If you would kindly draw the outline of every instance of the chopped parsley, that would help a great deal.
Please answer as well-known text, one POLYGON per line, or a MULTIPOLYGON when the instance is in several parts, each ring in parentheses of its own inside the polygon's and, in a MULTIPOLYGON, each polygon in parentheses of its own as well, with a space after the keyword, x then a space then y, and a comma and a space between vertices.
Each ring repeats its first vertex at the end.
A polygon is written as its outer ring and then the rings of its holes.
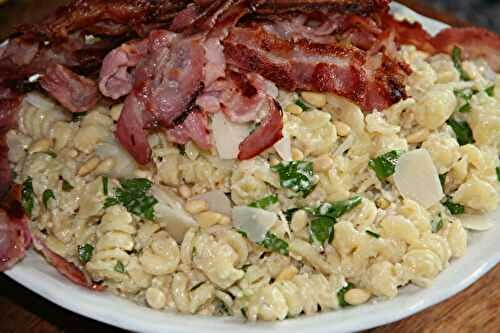
POLYGON ((64 192, 68 192, 74 189, 74 188, 67 180, 63 179, 62 182, 62 189, 64 192))
POLYGON ((154 205, 158 202, 157 199, 152 196, 147 194, 147 191, 151 188, 152 184, 148 179, 140 178, 135 179, 121 180, 120 183, 121 187, 117 187, 115 190, 114 196, 106 198, 104 205, 105 208, 118 204, 122 205, 130 212, 136 215, 150 220, 154 220, 154 205))
POLYGON ((32 181, 32 177, 28 177, 24 182, 22 185, 21 198, 23 208, 27 215, 31 216, 34 206, 34 194, 32 181))
POLYGON ((393 150, 378 157, 369 161, 369 167, 374 170, 377 176, 381 180, 383 180, 394 174, 396 164, 399 158, 403 152, 398 150, 393 150))
POLYGON ((431 225, 432 233, 436 233, 442 229, 443 227, 443 220, 441 214, 439 214, 439 216, 431 221, 431 225))
POLYGON ((50 156, 50 157, 55 158, 57 157, 57 154, 55 152, 51 151, 48 151, 44 153, 50 156))
POLYGON ((254 208, 265 209, 270 206, 278 202, 278 196, 275 194, 271 194, 273 195, 270 195, 261 199, 251 203, 249 206, 254 208))
POLYGON ((463 68, 462 63, 462 59, 461 50, 460 48, 455 46, 452 51, 452 59, 455 67, 459 73, 460 75, 460 79, 464 81, 470 81, 471 79, 469 75, 467 74, 463 68))
POLYGON ((473 95, 477 94, 480 91, 468 89, 463 89, 465 90, 457 90, 454 92, 457 97, 463 100, 463 104, 458 108, 458 112, 463 113, 469 113, 473 110, 470 104, 470 101, 473 95))
POLYGON ((265 239, 261 242, 258 244, 261 245, 265 248, 274 252, 276 252, 286 256, 289 254, 289 246, 287 242, 281 239, 272 233, 271 232, 267 232, 265 239))
POLYGON ((371 236, 375 238, 380 238, 380 235, 379 234, 369 230, 366 230, 366 233, 371 236))
POLYGON ((48 208, 48 204, 49 200, 54 199, 55 199, 55 196, 52 190, 48 189, 47 189, 43 192, 42 196, 42 200, 44 205, 46 209, 48 208))
POLYGON ((297 99, 295 102, 295 104, 302 108, 303 111, 308 111, 312 109, 313 108, 306 103, 306 102, 301 99, 297 99))
POLYGON ((313 170, 313 163, 308 161, 293 161, 289 162, 282 162, 279 164, 272 167, 273 171, 278 173, 280 178, 280 183, 282 187, 292 190, 292 191, 301 194, 305 198, 313 191, 316 185, 313 170))
POLYGON ((459 121, 451 118, 447 120, 447 124, 452 128, 456 136, 457 140, 460 145, 464 145, 474 143, 473 133, 468 123, 464 121, 459 121))
POLYGON ((496 171, 497 179, 500 183, 500 167, 496 167, 496 171))
POLYGON ((355 196, 351 198, 344 200, 331 203, 322 203, 315 209, 314 214, 321 216, 326 216, 335 219, 341 216, 354 208, 362 202, 362 198, 359 196, 355 196))
POLYGON ((488 96, 493 97, 494 97, 495 93, 495 85, 493 85, 485 89, 485 92, 488 96))
POLYGON ((103 176, 102 181, 103 187, 103 191, 104 195, 108 195, 109 189, 108 191, 109 185, 109 180, 108 176, 103 176))
POLYGON ((78 247, 78 251, 80 263, 81 262, 85 264, 85 263, 89 262, 93 254, 94 247, 93 246, 89 244, 84 244, 86 245, 80 246, 78 247))
POLYGON ((341 307, 345 307, 351 305, 345 301, 345 295, 350 289, 354 288, 354 285, 352 283, 348 283, 348 284, 337 292, 337 296, 339 304, 341 307))
POLYGON ((465 212, 465 208, 463 205, 456 203, 452 201, 451 197, 447 196, 445 200, 442 203, 449 211, 452 215, 459 215, 464 213, 465 212))
POLYGON ((119 273, 125 273, 125 267, 123 263, 119 260, 118 260, 114 268, 115 271, 119 273))
POLYGON ((334 234, 334 225, 337 221, 335 219, 327 216, 319 216, 311 221, 309 231, 311 240, 321 245, 322 247, 325 243, 329 243, 333 240, 334 234))

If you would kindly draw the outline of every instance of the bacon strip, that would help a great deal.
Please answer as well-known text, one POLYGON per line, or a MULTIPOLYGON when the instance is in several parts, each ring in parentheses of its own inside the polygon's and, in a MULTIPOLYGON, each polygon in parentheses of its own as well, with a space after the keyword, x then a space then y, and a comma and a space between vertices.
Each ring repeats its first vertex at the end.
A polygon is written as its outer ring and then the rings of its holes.
POLYGON ((180 144, 186 144, 191 138, 197 145, 199 147, 206 150, 210 149, 212 145, 211 140, 210 133, 208 129, 208 119, 206 114, 198 111, 194 109, 186 118, 183 122, 172 129, 167 131, 167 134, 170 141, 180 144))
POLYGON ((85 112, 91 110, 97 103, 99 99, 99 95, 97 87, 94 81, 86 78, 75 73, 61 65, 56 65, 48 68, 45 74, 40 81, 41 86, 60 103, 72 112, 85 112))
POLYGON ((57 270, 60 273, 72 282, 83 287, 96 291, 104 291, 105 287, 101 285, 95 283, 90 280, 77 266, 50 250, 40 238, 34 236, 33 243, 36 249, 42 253, 50 264, 54 266, 57 270))
POLYGON ((252 133, 240 144, 238 158, 240 160, 247 160, 259 155, 259 154, 272 146, 283 137, 282 131, 283 127, 283 113, 281 107, 277 101, 273 99, 268 99, 269 107, 269 113, 258 128, 252 133))
POLYGON ((390 0, 268 0, 261 7, 257 8, 257 12, 266 14, 279 12, 294 11, 298 11, 302 12, 309 11, 314 11, 320 9, 332 10, 332 11, 362 14, 370 14, 376 12, 382 12, 387 11, 390 0))
POLYGON ((0 272, 7 270, 15 264, 25 256, 25 252, 29 247, 31 243, 31 234, 28 227, 28 220, 25 216, 17 217, 9 216, 5 210, 0 208, 0 272))

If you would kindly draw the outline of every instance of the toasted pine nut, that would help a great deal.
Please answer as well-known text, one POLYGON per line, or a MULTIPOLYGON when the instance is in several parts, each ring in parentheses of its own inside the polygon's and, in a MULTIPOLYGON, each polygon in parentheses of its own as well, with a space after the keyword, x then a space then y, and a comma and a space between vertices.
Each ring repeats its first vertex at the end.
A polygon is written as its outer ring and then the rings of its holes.
POLYGON ((351 131, 351 128, 345 123, 341 121, 336 121, 334 122, 337 132, 337 134, 341 137, 345 137, 349 135, 351 131))
POLYGON ((29 149, 29 154, 41 152, 46 152, 50 149, 51 145, 51 140, 46 138, 42 138, 32 143, 29 149))
POLYGON ((189 213, 193 214, 197 214, 205 211, 208 210, 208 205, 207 201, 203 200, 189 200, 185 205, 185 210, 189 213))
POLYGON ((118 121, 120 117, 123 108, 123 104, 117 104, 113 106, 112 105, 110 113, 111 117, 114 121, 118 121))
POLYGON ((98 157, 94 157, 90 159, 81 166, 78 172, 78 175, 81 176, 85 176, 94 171, 101 161, 98 157))
POLYGON ((345 301, 350 304, 353 305, 359 305, 367 302, 369 299, 371 295, 369 292, 363 289, 358 288, 354 288, 349 290, 348 290, 344 296, 345 301))
POLYGON ((181 185, 179 188, 179 193, 182 197, 186 199, 190 197, 192 193, 190 188, 186 185, 181 185))
POLYGON ((154 309, 162 309, 166 304, 166 299, 164 291, 163 293, 160 289, 153 287, 149 287, 146 291, 145 297, 148 304, 150 306, 154 309))
POLYGON ((111 171, 113 168, 115 164, 115 163, 114 159, 110 157, 105 159, 98 165, 94 171, 98 174, 105 174, 111 171))
POLYGON ((304 157, 304 155, 302 151, 296 148, 292 148, 292 159, 295 160, 302 160, 304 157))
POLYGON ((414 144, 423 142, 424 141, 429 137, 430 133, 428 129, 424 128, 425 129, 422 129, 413 133, 409 134, 407 138, 407 142, 410 144, 414 144))
POLYGON ((383 197, 378 197, 375 201, 375 203, 378 208, 385 209, 389 207, 390 205, 389 201, 383 197))
POLYGON ((216 224, 220 223, 223 217, 223 215, 212 211, 206 211, 197 215, 196 218, 198 222, 199 225, 204 228, 207 228, 216 224))
POLYGON ((308 222, 308 218, 307 213, 303 210, 297 210, 292 216, 291 223, 291 227, 294 232, 296 232, 300 231, 305 228, 308 222))
POLYGON ((273 166, 274 166, 280 163, 280 160, 278 158, 274 157, 273 156, 270 160, 270 165, 273 166))
POLYGON ((318 172, 325 171, 331 168, 333 164, 333 160, 327 155, 322 155, 314 160, 313 164, 314 168, 314 170, 318 172))
POLYGON ((303 110, 299 105, 295 104, 290 104, 286 106, 285 111, 294 115, 298 115, 302 113, 303 111, 303 110))
POLYGON ((231 223, 231 220, 229 216, 223 215, 221 213, 222 216, 219 222, 219 224, 223 225, 227 225, 231 223))
POLYGON ((320 108, 321 108, 326 105, 327 100, 325 94, 312 92, 302 92, 301 95, 304 100, 308 103, 315 107, 320 108))
POLYGON ((276 279, 276 281, 285 281, 290 280, 298 273, 298 269, 295 266, 291 265, 283 269, 279 274, 276 279))

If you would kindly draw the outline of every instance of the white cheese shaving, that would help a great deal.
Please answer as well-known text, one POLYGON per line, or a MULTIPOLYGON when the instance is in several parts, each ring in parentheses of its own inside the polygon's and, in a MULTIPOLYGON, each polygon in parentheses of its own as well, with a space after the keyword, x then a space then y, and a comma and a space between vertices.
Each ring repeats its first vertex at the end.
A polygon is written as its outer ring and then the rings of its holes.
POLYGON ((278 218, 276 214, 262 209, 255 208, 244 206, 237 206, 232 209, 232 215, 233 225, 237 228, 246 233, 248 239, 257 243, 263 241, 267 233, 276 222, 278 218))
POLYGON ((48 98, 37 92, 31 92, 27 94, 26 93, 25 100, 27 102, 33 106, 40 109, 50 111, 56 107, 56 105, 48 98))
POLYGON ((240 143, 250 134, 250 130, 249 126, 242 124, 237 124, 230 121, 221 113, 217 113, 212 117, 212 121, 211 125, 214 139, 218 154, 221 159, 236 159, 238 155, 240 143))
POLYGON ((180 199, 175 196, 174 194, 158 185, 154 185, 151 190, 151 192, 158 202, 154 207, 156 221, 180 244, 182 241, 187 230, 192 227, 198 225, 196 221, 184 210, 180 199))
POLYGON ((283 161, 292 161, 291 145, 291 141, 288 135, 285 133, 282 139, 277 142, 274 144, 274 148, 283 161))
POLYGON ((209 191, 191 198, 197 200, 203 200, 207 202, 209 210, 223 214, 231 217, 232 210, 231 212, 231 203, 230 201, 223 191, 217 190, 213 191, 209 191))
POLYGON ((404 198, 408 198, 417 202, 425 208, 428 208, 440 201, 444 195, 437 170, 429 153, 424 149, 417 149, 404 154, 399 159, 395 168, 394 181, 397 188, 404 198))
POLYGON ((485 231, 493 227, 493 223, 489 218, 489 217, 482 215, 474 215, 464 214, 459 217, 462 224, 464 228, 476 231, 485 231))

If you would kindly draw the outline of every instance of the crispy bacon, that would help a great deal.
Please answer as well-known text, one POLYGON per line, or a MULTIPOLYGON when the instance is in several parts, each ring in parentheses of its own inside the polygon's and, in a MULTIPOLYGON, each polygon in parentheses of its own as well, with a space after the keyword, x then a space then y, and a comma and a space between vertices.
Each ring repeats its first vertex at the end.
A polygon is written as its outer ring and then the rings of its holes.
POLYGON ((96 83, 89 79, 75 73, 61 65, 56 65, 48 68, 45 74, 40 81, 41 87, 45 90, 61 104, 72 112, 85 112, 91 110, 97 103, 99 99, 99 95, 96 83))
POLYGON ((271 147, 283 137, 282 131, 283 127, 283 113, 281 107, 277 101, 271 98, 268 99, 269 106, 269 110, 268 114, 259 127, 244 140, 239 146, 238 160, 248 160, 258 155, 265 150, 271 147))
POLYGON ((500 71, 500 36, 497 34, 481 28, 471 27, 466 28, 451 28, 443 30, 433 38, 432 43, 438 52, 451 53, 451 52, 455 46, 462 48, 462 55, 465 59, 484 58, 494 71, 500 71))
POLYGON ((193 140, 199 148, 207 150, 212 147, 210 133, 208 129, 208 119, 206 114, 198 111, 199 110, 193 110, 186 118, 183 122, 172 129, 168 130, 167 134, 170 141, 180 144, 186 144, 189 140, 193 140))
POLYGON ((35 248, 43 254, 48 262, 56 268, 59 273, 60 273, 72 282, 83 287, 96 291, 101 291, 106 290, 104 286, 95 283, 88 278, 77 266, 50 250, 40 238, 34 236, 33 241, 35 248))
POLYGON ((0 208, 0 272, 7 270, 15 264, 25 256, 25 252, 29 247, 31 243, 31 233, 28 227, 28 219, 24 216, 11 216, 4 209, 0 208))
POLYGON ((371 14, 375 12, 384 12, 388 10, 390 0, 267 0, 264 4, 256 9, 257 12, 266 14, 295 11, 305 12, 310 11, 315 11, 319 9, 324 9, 339 12, 362 14, 371 14))

